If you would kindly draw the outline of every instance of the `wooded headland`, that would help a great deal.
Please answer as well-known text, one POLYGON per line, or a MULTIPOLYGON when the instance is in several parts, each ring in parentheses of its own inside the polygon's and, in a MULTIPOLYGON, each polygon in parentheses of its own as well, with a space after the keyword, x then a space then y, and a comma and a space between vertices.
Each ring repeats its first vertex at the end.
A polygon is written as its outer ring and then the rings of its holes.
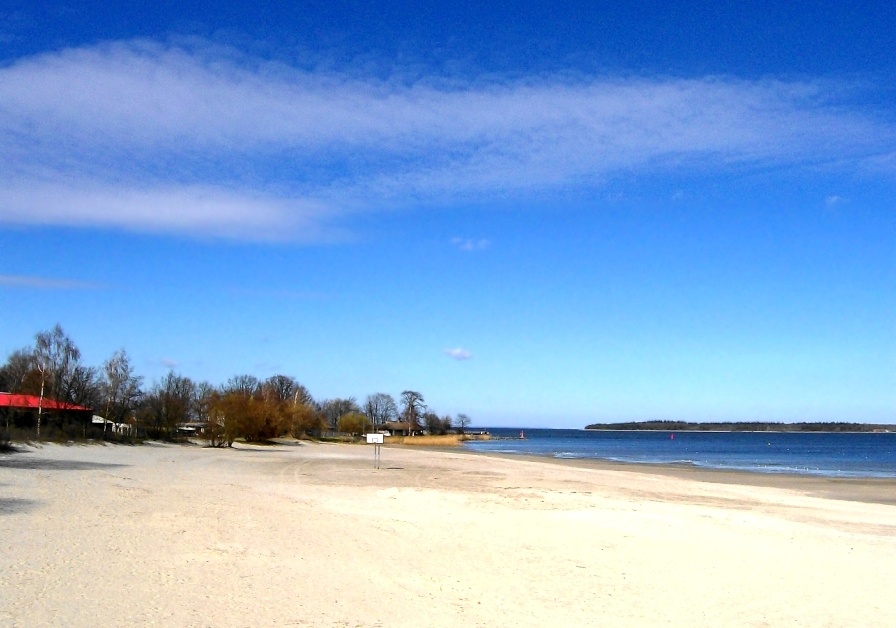
POLYGON ((599 423, 587 425, 585 429, 592 430, 619 430, 632 431, 636 430, 655 431, 714 431, 737 432, 896 432, 896 425, 872 424, 841 422, 814 422, 792 423, 768 422, 694 422, 672 421, 645 421, 641 422, 599 423))

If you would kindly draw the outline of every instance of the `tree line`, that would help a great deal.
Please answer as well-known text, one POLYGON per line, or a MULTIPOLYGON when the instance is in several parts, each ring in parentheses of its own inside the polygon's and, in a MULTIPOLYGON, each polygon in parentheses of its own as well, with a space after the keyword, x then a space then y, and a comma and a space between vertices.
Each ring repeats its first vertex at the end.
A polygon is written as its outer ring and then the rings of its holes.
MULTIPOLYGON (((52 329, 36 333, 33 345, 12 352, 0 369, 0 391, 27 395, 93 409, 93 413, 105 418, 100 427, 103 437, 113 437, 110 427, 128 426, 128 432, 154 439, 172 439, 195 428, 212 446, 229 446, 237 439, 260 441, 282 436, 319 437, 328 432, 359 435, 393 422, 403 423, 411 433, 443 434, 453 430, 463 431, 471 422, 467 415, 441 416, 426 405, 423 394, 412 390, 403 391, 398 400, 388 393, 372 393, 360 404, 355 397, 315 399, 304 385, 291 376, 278 374, 262 379, 247 374, 234 376, 219 385, 193 380, 172 370, 148 387, 137 373, 126 349, 119 349, 98 367, 82 364, 80 349, 58 324, 52 329)), ((35 413, 34 433, 22 436, 44 438, 86 436, 87 428, 64 418, 64 413, 39 411, 35 413)), ((6 409, 6 438, 11 434, 10 409, 6 409)))

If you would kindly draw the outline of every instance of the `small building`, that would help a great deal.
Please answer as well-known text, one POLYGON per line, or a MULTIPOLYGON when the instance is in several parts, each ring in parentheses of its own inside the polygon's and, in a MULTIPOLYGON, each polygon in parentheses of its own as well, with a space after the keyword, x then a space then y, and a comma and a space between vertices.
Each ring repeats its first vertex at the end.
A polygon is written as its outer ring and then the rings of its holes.
POLYGON ((418 425, 409 423, 408 421, 387 421, 377 428, 382 431, 387 431, 390 436, 405 436, 422 434, 422 428, 418 425))
POLYGON ((107 432, 107 430, 113 434, 131 436, 134 432, 135 426, 131 424, 115 422, 98 415, 92 415, 92 422, 93 426, 102 429, 104 436, 107 432))
POLYGON ((206 430, 208 426, 208 422, 185 422, 183 423, 178 423, 176 426, 178 434, 190 437, 202 435, 206 430))
POLYGON ((88 426, 92 424, 93 412, 91 408, 60 401, 45 397, 41 400, 39 396, 35 395, 4 393, 0 392, 0 422, 4 423, 6 427, 15 427, 19 429, 36 429, 38 409, 42 414, 51 413, 53 419, 60 423, 69 422, 75 422, 88 426))

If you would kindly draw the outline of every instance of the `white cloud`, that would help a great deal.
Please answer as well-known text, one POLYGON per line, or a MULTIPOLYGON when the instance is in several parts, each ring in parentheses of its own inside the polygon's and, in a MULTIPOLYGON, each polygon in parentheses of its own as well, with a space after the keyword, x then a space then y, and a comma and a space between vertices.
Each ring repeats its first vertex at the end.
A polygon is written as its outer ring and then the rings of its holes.
POLYGON ((100 285, 93 283, 74 280, 31 276, 13 275, 0 275, 0 286, 19 288, 41 289, 52 290, 81 290, 100 289, 100 285))
POLYGON ((459 347, 455 348, 444 349, 444 353, 450 357, 456 360, 466 360, 472 358, 472 354, 469 350, 459 347))
POLYGON ((455 237, 450 240, 454 246, 463 251, 483 250, 489 247, 490 241, 486 239, 475 239, 455 237))
POLYGON ((173 184, 138 187, 100 183, 96 181, 50 181, 32 179, 27 181, 12 181, 0 190, 0 220, 13 223, 76 226, 86 225, 117 228, 132 228, 153 232, 186 233, 201 236, 261 239, 298 238, 319 240, 325 237, 336 237, 338 230, 327 228, 326 217, 334 212, 325 210, 322 202, 279 198, 256 193, 252 190, 231 190, 223 187, 173 184))
POLYGON ((128 41, 29 57, 0 68, 0 223, 81 225, 240 238, 288 237, 313 240, 332 236, 335 222, 347 212, 390 206, 423 205, 600 184, 615 173, 724 172, 744 166, 792 167, 829 162, 847 167, 861 159, 877 160, 896 140, 896 128, 849 102, 848 87, 829 82, 721 79, 571 79, 561 76, 455 81, 431 77, 412 81, 297 69, 200 43, 184 46, 128 41))
POLYGON ((161 365, 168 369, 172 369, 176 368, 179 364, 179 362, 173 359, 167 358, 162 358, 160 361, 161 365))

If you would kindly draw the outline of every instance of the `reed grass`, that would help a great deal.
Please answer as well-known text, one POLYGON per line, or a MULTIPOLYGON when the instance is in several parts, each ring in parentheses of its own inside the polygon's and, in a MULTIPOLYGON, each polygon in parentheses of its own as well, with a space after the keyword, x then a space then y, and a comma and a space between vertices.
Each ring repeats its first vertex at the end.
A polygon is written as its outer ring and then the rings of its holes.
POLYGON ((487 434, 468 434, 460 435, 460 439, 464 441, 480 441, 491 440, 491 435, 486 433, 487 434))
POLYGON ((407 437, 395 436, 386 439, 386 444, 394 444, 414 446, 431 446, 448 447, 459 446, 461 443, 461 436, 456 434, 450 434, 446 435, 428 435, 407 437))

